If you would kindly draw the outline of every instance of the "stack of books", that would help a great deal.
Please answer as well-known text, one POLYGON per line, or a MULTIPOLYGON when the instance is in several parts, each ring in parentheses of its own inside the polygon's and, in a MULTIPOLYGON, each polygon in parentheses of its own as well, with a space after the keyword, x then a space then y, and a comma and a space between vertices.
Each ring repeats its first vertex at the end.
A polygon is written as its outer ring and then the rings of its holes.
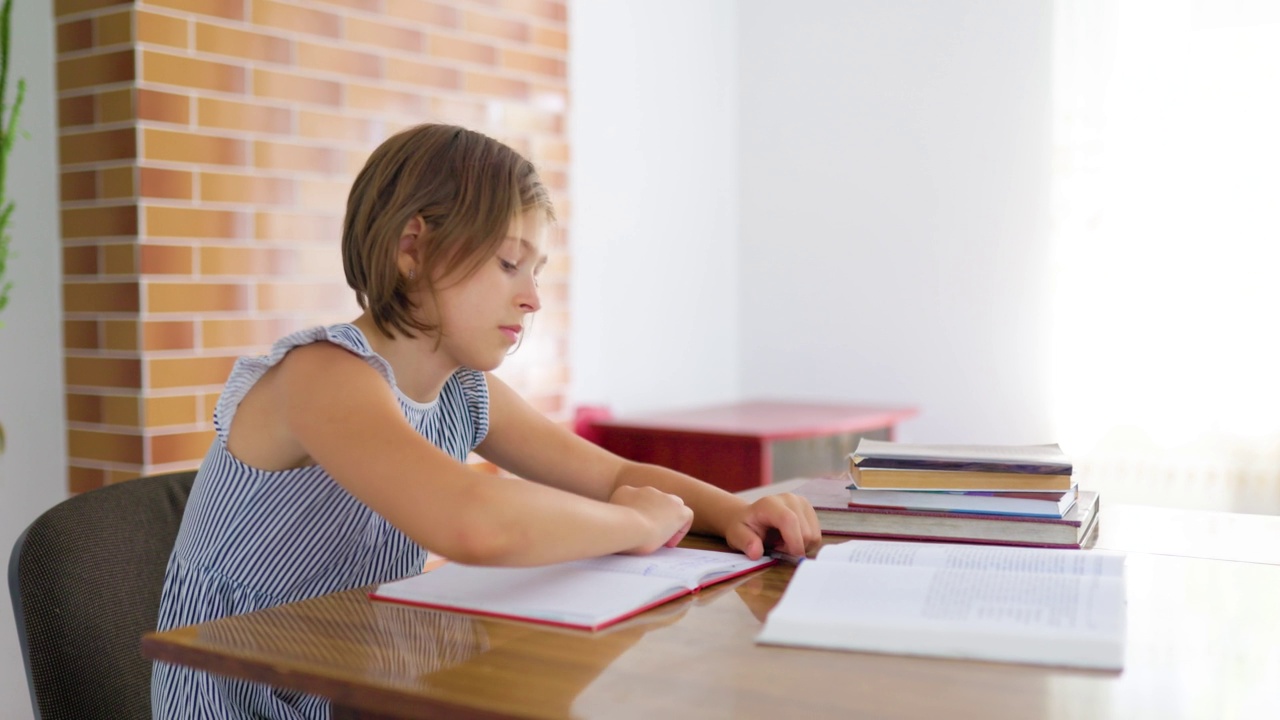
POLYGON ((1088 542, 1098 516, 1099 494, 1080 490, 1073 479, 1071 462, 1057 445, 1003 446, 910 444, 862 439, 849 458, 849 477, 810 480, 795 491, 812 502, 824 534, 883 539, 940 541, 1078 549, 1088 542))

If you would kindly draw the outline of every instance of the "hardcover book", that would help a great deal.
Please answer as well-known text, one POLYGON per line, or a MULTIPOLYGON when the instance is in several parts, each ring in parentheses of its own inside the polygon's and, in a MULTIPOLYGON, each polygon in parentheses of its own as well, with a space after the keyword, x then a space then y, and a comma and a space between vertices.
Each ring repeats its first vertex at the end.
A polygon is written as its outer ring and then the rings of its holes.
POLYGON ((1030 491, 1034 492, 1067 491, 1073 485, 1071 464, 1057 445, 1012 446, 960 445, 924 445, 870 440, 862 438, 849 458, 850 477, 859 489, 991 491, 1030 491))
POLYGON ((480 567, 449 563, 419 575, 380 585, 370 595, 371 599, 452 611, 588 630, 598 630, 706 587, 776 563, 769 556, 754 561, 738 553, 679 548, 662 548, 646 556, 613 555, 539 567, 480 567))
POLYGON ((1086 542, 1098 515, 1099 499, 1097 492, 1080 491, 1078 499, 1062 517, 1051 516, 978 514, 966 512, 912 510, 890 507, 853 506, 848 503, 848 491, 840 480, 818 479, 801 485, 794 492, 809 500, 813 504, 823 534, 886 539, 919 540, 1061 548, 1081 548, 1086 542))
POLYGON ((849 505, 865 507, 885 507, 909 510, 918 510, 987 515, 1029 515, 1060 518, 1076 503, 1079 488, 1074 485, 1069 490, 1048 492, 950 491, 921 491, 862 489, 850 486, 847 492, 849 505))
POLYGON ((1015 473, 1001 473, 986 471, 973 472, 963 471, 865 468, 851 467, 850 476, 853 484, 860 489, 985 491, 992 492, 1047 492, 1068 490, 1074 482, 1071 475, 1050 475, 1015 473))
POLYGON ((989 445, 904 443, 861 438, 850 457, 851 464, 864 468, 936 470, 1060 475, 1070 475, 1073 465, 1057 444, 1027 445, 989 445))

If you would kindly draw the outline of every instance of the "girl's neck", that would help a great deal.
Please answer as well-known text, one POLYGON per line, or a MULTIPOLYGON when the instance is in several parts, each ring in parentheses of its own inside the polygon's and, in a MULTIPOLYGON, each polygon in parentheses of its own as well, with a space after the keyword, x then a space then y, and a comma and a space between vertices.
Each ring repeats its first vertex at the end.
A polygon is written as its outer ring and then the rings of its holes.
POLYGON ((458 368, 457 364, 436 349, 436 338, 421 335, 411 339, 397 334, 394 338, 388 338, 379 330, 371 317, 366 312, 352 322, 364 335, 372 350, 391 365, 399 391, 416 402, 429 403, 437 398, 445 382, 458 368))

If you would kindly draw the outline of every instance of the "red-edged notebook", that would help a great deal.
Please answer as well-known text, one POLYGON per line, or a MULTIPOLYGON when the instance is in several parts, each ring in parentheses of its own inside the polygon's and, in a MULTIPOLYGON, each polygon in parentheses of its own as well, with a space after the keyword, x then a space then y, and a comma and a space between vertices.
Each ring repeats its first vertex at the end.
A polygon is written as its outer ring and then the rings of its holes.
POLYGON ((742 554, 682 548, 663 548, 647 556, 614 555, 546 566, 527 568, 480 567, 449 563, 420 575, 381 585, 369 595, 372 599, 438 609, 580 629, 599 630, 657 606, 706 587, 776 563, 768 557, 753 561, 742 554))

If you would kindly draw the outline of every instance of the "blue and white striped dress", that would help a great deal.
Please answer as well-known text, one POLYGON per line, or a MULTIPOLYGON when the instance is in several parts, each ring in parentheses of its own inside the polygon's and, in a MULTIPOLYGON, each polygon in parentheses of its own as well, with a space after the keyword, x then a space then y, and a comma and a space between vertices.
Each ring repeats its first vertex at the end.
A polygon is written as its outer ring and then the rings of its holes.
MULTIPOLYGON (((164 630, 261 609, 409 575, 421 569, 426 552, 340 486, 319 465, 269 472, 242 464, 226 449, 227 434, 239 403, 258 379, 295 347, 321 341, 332 342, 360 356, 384 376, 395 392, 407 421, 435 445, 462 462, 488 430, 488 391, 483 372, 462 368, 446 381, 437 400, 426 404, 413 401, 398 391, 390 365, 372 350, 362 332, 350 323, 302 330, 278 341, 267 355, 239 359, 233 369, 214 412, 216 437, 197 475, 165 577, 158 628, 164 630)), ((151 685, 154 718, 328 718, 330 705, 324 699, 155 662, 151 685)))

